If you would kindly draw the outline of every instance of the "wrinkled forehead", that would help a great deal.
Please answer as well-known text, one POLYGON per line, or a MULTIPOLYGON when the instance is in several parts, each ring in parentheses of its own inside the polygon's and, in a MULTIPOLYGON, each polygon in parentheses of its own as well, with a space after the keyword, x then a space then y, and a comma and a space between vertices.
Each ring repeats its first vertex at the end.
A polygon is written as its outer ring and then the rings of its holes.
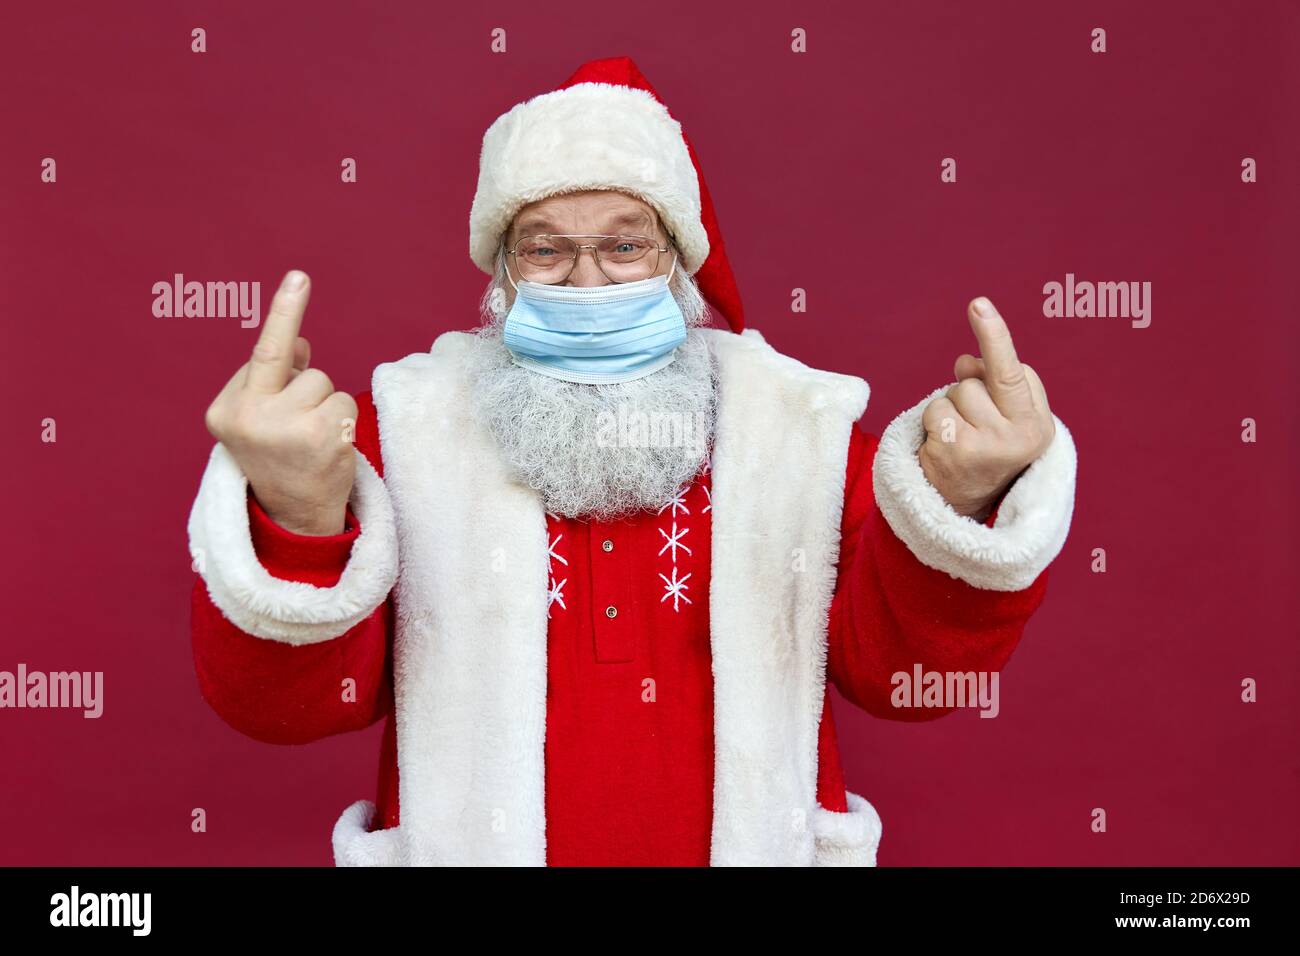
POLYGON ((636 197, 616 191, 602 190, 549 197, 523 207, 515 216, 507 233, 507 240, 512 243, 525 236, 541 234, 589 234, 661 236, 661 227, 658 215, 652 206, 636 197))

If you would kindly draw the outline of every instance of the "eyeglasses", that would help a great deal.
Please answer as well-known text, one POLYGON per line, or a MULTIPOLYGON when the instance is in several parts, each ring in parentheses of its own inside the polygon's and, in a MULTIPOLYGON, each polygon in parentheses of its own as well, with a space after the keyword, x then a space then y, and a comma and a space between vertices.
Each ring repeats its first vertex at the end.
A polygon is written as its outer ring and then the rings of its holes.
POLYGON ((583 249, 593 249, 600 272, 616 284, 648 279, 657 272, 659 255, 670 250, 667 246, 660 247, 655 240, 640 236, 582 235, 536 235, 521 238, 512 249, 504 250, 505 254, 513 256, 520 276, 526 280, 544 284, 553 284, 565 281, 572 272, 583 249), (579 244, 576 239, 595 239, 599 242, 579 244))

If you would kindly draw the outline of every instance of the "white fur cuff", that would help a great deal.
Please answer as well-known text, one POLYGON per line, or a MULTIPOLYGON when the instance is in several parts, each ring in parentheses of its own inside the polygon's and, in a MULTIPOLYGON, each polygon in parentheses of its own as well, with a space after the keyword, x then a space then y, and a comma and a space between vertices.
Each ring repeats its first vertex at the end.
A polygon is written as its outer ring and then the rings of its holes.
POLYGON ((275 578, 261 565, 254 550, 249 523, 246 477, 221 443, 214 446, 188 521, 190 553, 215 605, 238 628, 255 636, 295 645, 315 644, 341 635, 370 615, 386 598, 398 575, 397 539, 393 511, 384 482, 361 453, 356 451, 356 477, 350 501, 361 527, 345 569, 337 585, 327 588, 275 578))
POLYGON ((370 831, 377 812, 375 804, 368 800, 358 800, 346 808, 337 820, 332 832, 332 846, 336 867, 372 867, 409 865, 402 842, 403 832, 401 826, 370 831))
POLYGON ((813 811, 812 828, 815 837, 814 866, 876 866, 878 849, 882 834, 882 823, 876 810, 869 802, 856 793, 846 791, 848 812, 831 812, 818 805, 813 811))
POLYGON ((1059 553, 1068 533, 1073 508, 1077 463, 1076 451, 1070 432, 1055 415, 1056 434, 1046 451, 1018 478, 1003 498, 993 528, 957 513, 926 479, 916 453, 926 438, 921 416, 926 406, 951 386, 944 386, 893 420, 883 433, 874 461, 873 483, 876 500, 888 524, 922 564, 947 573, 975 587, 988 590, 1015 591, 1027 588, 1059 553))

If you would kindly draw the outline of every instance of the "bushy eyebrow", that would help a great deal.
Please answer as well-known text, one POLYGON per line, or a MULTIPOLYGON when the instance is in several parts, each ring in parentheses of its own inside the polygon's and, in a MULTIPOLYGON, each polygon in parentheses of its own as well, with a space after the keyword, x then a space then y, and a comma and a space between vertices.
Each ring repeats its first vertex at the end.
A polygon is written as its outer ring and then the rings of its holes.
POLYGON ((609 221, 611 225, 615 227, 624 226, 631 226, 647 228, 652 230, 653 226, 651 218, 645 212, 634 212, 620 215, 609 221))
MULTIPOLYGON (((530 217, 516 224, 516 236, 521 237, 530 235, 549 234, 560 232, 549 220, 543 217, 530 217)), ((649 233, 653 231, 653 224, 649 215, 642 211, 623 213, 606 222, 613 228, 630 226, 645 228, 649 233)))
POLYGON ((515 234, 519 236, 543 234, 549 234, 554 231, 553 227, 549 221, 544 219, 533 218, 522 221, 515 224, 515 234))

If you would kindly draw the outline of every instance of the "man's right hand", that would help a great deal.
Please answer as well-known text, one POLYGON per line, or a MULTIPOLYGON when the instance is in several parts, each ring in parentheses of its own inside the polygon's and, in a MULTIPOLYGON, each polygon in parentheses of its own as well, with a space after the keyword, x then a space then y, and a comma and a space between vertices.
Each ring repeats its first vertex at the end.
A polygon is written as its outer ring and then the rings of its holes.
POLYGON ((336 391, 329 377, 319 370, 310 368, 310 345, 298 334, 311 289, 305 272, 289 271, 275 295, 250 360, 236 372, 209 407, 204 418, 208 430, 235 458, 263 509, 281 527, 300 534, 327 535, 342 533, 355 472, 354 432, 358 406, 348 393, 336 391))

